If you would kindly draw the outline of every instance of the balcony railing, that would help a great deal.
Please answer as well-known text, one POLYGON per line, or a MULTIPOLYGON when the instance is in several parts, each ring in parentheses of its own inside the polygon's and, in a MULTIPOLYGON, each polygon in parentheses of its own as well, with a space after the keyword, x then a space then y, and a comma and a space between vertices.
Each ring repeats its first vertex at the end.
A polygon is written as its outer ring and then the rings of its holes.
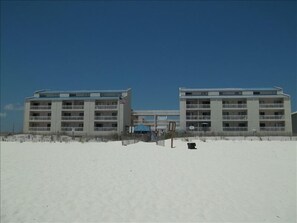
POLYGON ((96 104, 95 109, 100 110, 113 110, 118 108, 118 106, 116 105, 97 105, 96 104))
POLYGON ((282 108, 285 106, 281 103, 274 103, 270 104, 266 103, 268 104, 262 103, 264 104, 259 104, 259 107, 262 108, 282 108))
POLYGON ((50 131, 50 127, 29 127, 29 131, 50 131))
POLYGON ((223 108, 247 108, 247 104, 223 104, 223 108))
POLYGON ((78 120, 82 120, 85 118, 82 116, 62 116, 61 119, 64 120, 74 121, 78 120))
POLYGON ((189 120, 209 120, 212 118, 210 116, 204 115, 205 116, 201 115, 203 116, 193 115, 191 116, 186 116, 186 119, 189 120))
POLYGON ((194 127, 194 129, 190 129, 189 131, 197 131, 206 132, 210 131, 210 127, 194 127))
POLYGON ((285 127, 260 127, 260 131, 285 131, 285 127))
POLYGON ((249 129, 246 127, 223 127, 223 131, 246 131, 249 129))
POLYGON ((61 127, 61 131, 69 132, 69 131, 73 132, 76 131, 83 131, 83 127, 61 127))
POLYGON ((30 118, 30 121, 42 121, 51 120, 51 116, 30 116, 29 120, 30 118))
POLYGON ((279 120, 284 118, 284 115, 260 115, 260 119, 263 120, 279 120))
POLYGON ((33 110, 51 110, 51 106, 45 105, 39 105, 37 106, 30 106, 30 109, 33 110))
POLYGON ((112 121, 117 120, 117 116, 95 116, 95 120, 111 120, 112 121))
POLYGON ((63 104, 62 109, 72 110, 77 109, 84 109, 84 105, 64 105, 63 104))
POLYGON ((205 109, 210 108, 210 104, 188 104, 187 103, 186 108, 191 109, 205 109))
POLYGON ((117 131, 117 127, 96 127, 95 126, 94 131, 117 131))
POLYGON ((226 120, 247 120, 247 115, 223 115, 223 119, 226 120))

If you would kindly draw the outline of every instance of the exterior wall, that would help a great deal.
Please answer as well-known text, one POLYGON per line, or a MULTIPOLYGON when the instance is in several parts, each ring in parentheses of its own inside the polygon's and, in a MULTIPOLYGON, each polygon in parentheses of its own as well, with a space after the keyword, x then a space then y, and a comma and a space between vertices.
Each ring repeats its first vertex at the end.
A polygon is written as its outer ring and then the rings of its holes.
POLYGON ((83 133, 86 135, 93 135, 94 133, 94 118, 95 106, 95 102, 93 101, 85 101, 84 104, 84 129, 83 133))
POLYGON ((221 132, 223 131, 222 124, 222 100, 220 99, 213 99, 210 101, 211 117, 211 131, 217 133, 221 132))
POLYGON ((257 134, 260 130, 259 121, 259 101, 260 100, 251 98, 247 100, 247 107, 248 125, 248 132, 252 133, 256 132, 257 134))
MULTIPOLYGON (((186 132, 188 109, 186 109, 186 101, 193 102, 210 100, 211 132, 227 135, 251 135, 255 133, 262 135, 288 135, 292 134, 292 121, 290 116, 291 112, 290 97, 283 93, 282 89, 278 88, 260 89, 190 89, 180 88, 180 129, 186 132)), ((197 120, 193 120, 189 122, 197 123, 197 120)), ((202 132, 201 128, 196 132, 202 132)), ((201 111, 197 109, 198 113, 201 111)), ((195 109, 190 109, 195 111, 195 109)))
POLYGON ((180 100, 180 130, 187 131, 186 126, 186 100, 180 100))
POLYGON ((33 98, 26 99, 24 113, 24 125, 23 129, 25 133, 52 134, 60 134, 58 133, 73 135, 107 135, 117 133, 121 133, 125 131, 125 127, 130 125, 131 121, 131 95, 130 90, 124 91, 104 91, 102 96, 100 92, 76 92, 64 93, 55 92, 55 94, 59 96, 53 99, 44 97, 40 97, 39 93, 35 93, 33 98), (48 105, 50 102, 51 106, 50 109, 39 108, 35 108, 31 110, 30 105, 32 103, 39 103, 40 107, 48 105), (95 113, 101 113, 102 116, 113 116, 112 113, 117 113, 117 118, 112 120, 112 117, 103 117, 97 120, 95 118, 95 113), (112 101, 117 101, 117 108, 109 108, 109 104, 104 105, 104 103, 108 103, 112 101), (96 109, 95 102, 102 102, 103 108, 96 109), (100 128, 95 130, 95 122, 103 126, 102 131, 100 128), (34 115, 34 119, 30 122, 30 111, 34 115), (120 97, 125 99, 125 103, 120 103, 120 97), (117 131, 112 130, 116 124, 117 131), (86 99, 85 95, 81 96, 83 94, 90 96, 86 99), (80 118, 82 112, 84 118, 80 118), (72 105, 64 104, 67 102, 72 105), (79 96, 73 95, 74 94, 79 94, 79 96), (74 115, 73 119, 70 118, 74 115), (32 127, 30 130, 30 124, 32 127), (50 117, 48 116, 50 112, 50 117))
POLYGON ((297 112, 293 112, 295 113, 292 113, 291 118, 292 116, 291 120, 292 118, 292 129, 293 135, 297 135, 297 112))
POLYGON ((159 130, 167 132, 168 131, 169 123, 171 122, 175 122, 176 124, 176 131, 180 130, 179 129, 180 124, 179 120, 180 116, 179 114, 179 110, 137 110, 132 112, 132 125, 134 126, 141 125, 150 126, 151 130, 152 131, 159 130))
POLYGON ((57 133, 61 132, 61 120, 62 106, 62 102, 60 101, 52 101, 51 116, 51 133, 57 133))
POLYGON ((24 117, 23 132, 29 132, 29 122, 30 106, 30 102, 26 101, 28 102, 25 102, 24 107, 24 117))
POLYGON ((120 132, 117 133, 121 134, 120 133, 125 131, 127 126, 128 127, 132 125, 131 120, 132 113, 131 106, 131 99, 132 95, 131 94, 131 90, 128 90, 127 93, 124 93, 123 98, 124 100, 122 105, 121 103, 121 105, 123 109, 123 122, 122 120, 123 125, 120 129, 120 132))
MULTIPOLYGON (((255 132, 261 134, 284 135, 288 135, 292 134, 292 118, 294 123, 297 121, 291 117, 291 106, 290 97, 277 89, 277 93, 259 95, 254 93, 253 90, 243 90, 238 94, 230 96, 225 96, 225 93, 221 93, 224 89, 217 90, 202 90, 198 92, 194 89, 185 89, 180 90, 179 131, 190 131, 186 127, 193 124, 196 129, 195 131, 201 132, 205 131, 220 134, 252 134, 255 132), (209 125, 210 122, 211 129, 204 128, 202 124, 209 125), (246 107, 241 105, 246 102, 246 107), (237 116, 234 121, 233 116, 237 116)), ((57 134, 63 132, 69 134, 73 134, 69 129, 75 127, 77 123, 83 124, 83 130, 80 125, 74 134, 77 135, 107 135, 116 133, 121 134, 126 131, 127 127, 132 125, 131 97, 131 89, 124 91, 117 91, 93 92, 89 94, 89 98, 75 95, 73 93, 60 93, 58 97, 48 98, 40 97, 39 93, 34 94, 34 97, 26 100, 24 107, 24 122, 23 131, 27 133, 31 132, 43 134, 47 134, 52 133, 57 134), (80 112, 84 112, 83 120, 77 117, 79 121, 75 120, 73 122, 62 119, 62 112, 69 112, 74 116, 81 116, 80 112), (79 110, 63 108, 63 102, 69 101, 73 105, 79 101, 84 103, 84 107, 79 108, 79 110), (39 102, 42 108, 31 108, 30 103, 39 102), (112 104, 113 108, 105 107, 104 102, 117 102, 117 104, 112 104), (96 112, 103 114, 111 117, 95 117, 96 112), (103 103, 104 108, 96 108, 98 101, 103 103), (64 131, 62 131, 62 124, 70 124, 65 126, 64 131), (99 124, 97 129, 95 131, 95 123, 99 124), (35 117, 30 121, 30 115, 35 117), (50 119, 48 114, 51 113, 50 119), (117 118, 113 117, 117 114, 117 118)), ((293 123, 293 131, 297 128, 293 123)), ((226 88, 224 92, 232 91, 226 88)), ((158 114, 154 116, 156 122, 158 114)), ((241 91, 236 88, 234 91, 241 91)), ((78 92, 79 95, 85 92, 78 92)))
POLYGON ((284 104, 285 126, 285 132, 288 134, 292 133, 292 127, 291 110, 291 103, 289 98, 287 98, 284 100, 284 104))

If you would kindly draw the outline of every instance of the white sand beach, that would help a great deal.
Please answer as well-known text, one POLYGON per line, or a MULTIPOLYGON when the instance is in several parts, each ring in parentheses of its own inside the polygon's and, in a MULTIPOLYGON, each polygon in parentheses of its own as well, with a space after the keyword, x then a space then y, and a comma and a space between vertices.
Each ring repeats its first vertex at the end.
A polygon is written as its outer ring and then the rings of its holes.
POLYGON ((188 150, 185 141, 174 140, 175 149, 170 148, 170 141, 166 141, 165 147, 158 146, 153 143, 140 142, 132 145, 122 146, 121 142, 92 142, 86 143, 72 142, 68 143, 32 142, 1 142, 1 223, 14 222, 292 222, 296 222, 296 141, 280 141, 208 140, 204 142, 196 140, 197 150, 188 150))

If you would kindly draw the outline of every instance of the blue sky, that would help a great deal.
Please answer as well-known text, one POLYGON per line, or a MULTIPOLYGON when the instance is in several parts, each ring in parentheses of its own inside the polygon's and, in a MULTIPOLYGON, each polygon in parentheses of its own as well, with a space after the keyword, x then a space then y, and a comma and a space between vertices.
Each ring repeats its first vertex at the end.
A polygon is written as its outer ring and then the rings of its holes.
POLYGON ((178 87, 202 88, 247 87, 269 87, 278 86, 283 87, 285 92, 292 96, 292 111, 297 110, 296 100, 297 50, 296 40, 297 32, 296 1, 141 1, 1 1, 1 131, 12 130, 12 125, 17 131, 22 128, 23 113, 22 108, 25 97, 31 96, 36 89, 63 90, 123 89, 132 88, 134 109, 178 109, 178 87))

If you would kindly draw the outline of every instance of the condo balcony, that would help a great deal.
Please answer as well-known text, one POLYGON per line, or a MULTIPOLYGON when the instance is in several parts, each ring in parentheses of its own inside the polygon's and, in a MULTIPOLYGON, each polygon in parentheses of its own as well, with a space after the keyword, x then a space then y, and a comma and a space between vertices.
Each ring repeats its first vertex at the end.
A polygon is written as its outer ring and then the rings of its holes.
POLYGON ((262 120, 280 120, 284 119, 284 115, 260 115, 259 119, 262 120))
POLYGON ((223 131, 247 131, 248 129, 248 127, 223 127, 223 131))
POLYGON ((271 109, 278 108, 283 108, 284 107, 283 103, 260 103, 259 106, 259 108, 273 108, 271 109))
POLYGON ((247 104, 224 104, 221 106, 225 109, 246 109, 247 108, 247 104))
POLYGON ((61 119, 64 121, 79 121, 84 120, 84 117, 82 116, 61 116, 61 119))
POLYGON ((94 131, 117 131, 117 127, 94 127, 94 131))
POLYGON ((62 109, 69 110, 83 110, 84 109, 84 105, 64 105, 63 104, 62 109))
POLYGON ((30 108, 30 110, 51 110, 51 105, 31 105, 30 108))
POLYGON ((29 119, 31 121, 47 121, 51 120, 51 116, 30 116, 29 119))
POLYGON ((117 116, 95 116, 95 120, 106 121, 117 121, 117 116))
POLYGON ((188 109, 210 109, 210 104, 187 104, 186 107, 188 109))
POLYGON ((260 127, 260 131, 285 131, 285 127, 260 127))
POLYGON ((189 126, 186 128, 190 130, 188 131, 193 132, 207 132, 211 131, 211 128, 209 127, 204 127, 198 126, 200 127, 194 126, 192 127, 194 128, 189 129, 190 127, 189 126))
POLYGON ((201 115, 203 116, 197 115, 192 115, 190 116, 186 116, 186 120, 209 120, 212 118, 210 116, 204 115, 205 116, 201 115))
POLYGON ((247 115, 223 115, 223 120, 247 120, 247 115))
POLYGON ((40 131, 44 131, 42 132, 46 131, 50 131, 50 127, 29 127, 29 131, 37 131, 35 132, 40 131))
POLYGON ((95 105, 95 109, 98 110, 117 110, 118 109, 118 105, 95 105))
POLYGON ((78 132, 83 131, 83 127, 61 127, 61 131, 64 132, 78 132))

